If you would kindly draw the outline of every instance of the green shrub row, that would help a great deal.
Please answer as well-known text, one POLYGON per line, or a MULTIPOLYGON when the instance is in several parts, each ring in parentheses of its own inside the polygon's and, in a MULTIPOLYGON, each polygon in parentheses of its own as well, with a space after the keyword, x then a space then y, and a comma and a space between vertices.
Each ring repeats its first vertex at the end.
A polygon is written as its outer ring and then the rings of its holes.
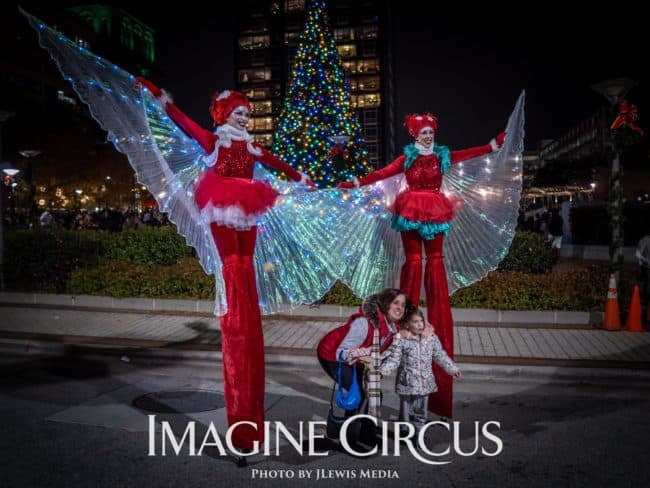
MULTIPOLYGON (((6 275, 9 286, 15 289, 126 297, 213 299, 214 295, 214 278, 205 274, 182 238, 172 228, 131 230, 116 234, 90 231, 27 231, 11 232, 7 235, 5 247, 6 275)), ((500 271, 492 273, 480 282, 456 292, 451 298, 452 306, 462 308, 485 308, 505 310, 595 310, 603 307, 608 275, 607 263, 597 266, 575 266, 564 271, 551 269, 556 257, 544 237, 533 233, 517 233, 509 254, 501 264, 500 271)), ((337 282, 318 303, 358 306, 362 301, 344 284, 337 282)), ((630 286, 625 286, 619 293, 622 309, 627 305, 630 286)), ((636 278, 634 270, 629 269, 624 276, 624 283, 633 283, 636 278)))
POLYGON ((192 255, 192 249, 185 244, 184 238, 177 234, 172 226, 161 228, 145 228, 114 233, 102 231, 37 230, 22 230, 8 232, 5 237, 5 278, 9 287, 17 289, 27 289, 62 292, 66 290, 68 281, 73 271, 114 261, 128 261, 135 264, 154 265, 174 265, 179 259, 192 255))
POLYGON ((186 245, 184 238, 177 233, 174 226, 156 228, 152 227, 133 230, 127 230, 117 233, 107 234, 108 242, 106 257, 112 260, 125 260, 141 264, 164 265, 174 265, 180 258, 192 255, 192 248, 186 245))
POLYGON ((4 245, 5 279, 8 287, 12 288, 51 291, 63 291, 72 271, 79 268, 98 264, 107 247, 104 233, 85 232, 35 230, 14 231, 6 233, 4 245))
POLYGON ((163 298, 196 299, 214 299, 214 277, 206 275, 196 259, 184 257, 180 259, 174 266, 154 265, 121 261, 110 262, 90 268, 84 268, 73 271, 67 285, 66 292, 74 294, 97 295, 119 297, 140 297, 163 298))
POLYGON ((541 274, 529 274, 513 271, 504 271, 491 273, 481 281, 469 287, 458 290, 451 297, 451 306, 459 308, 481 308, 501 310, 577 310, 586 311, 602 309, 607 287, 607 272, 602 270, 576 269, 568 272, 541 274))
POLYGON ((517 232, 514 237, 508 253, 498 266, 498 270, 511 271, 517 271, 523 273, 545 273, 549 272, 557 261, 557 256, 550 244, 546 235, 533 232, 517 232))

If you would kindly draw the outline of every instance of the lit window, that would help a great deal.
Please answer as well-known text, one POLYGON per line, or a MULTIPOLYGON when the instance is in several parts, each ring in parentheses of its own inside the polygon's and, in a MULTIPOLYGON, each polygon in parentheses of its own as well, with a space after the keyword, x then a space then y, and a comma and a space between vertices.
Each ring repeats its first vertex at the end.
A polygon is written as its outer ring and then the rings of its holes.
POLYGON ((379 90, 380 81, 378 76, 366 76, 357 79, 358 89, 360 91, 375 91, 379 90))
POLYGON ((286 12, 295 11, 300 11, 305 10, 305 0, 285 0, 285 10, 286 12))
POLYGON ((377 38, 378 33, 378 29, 376 25, 372 25, 368 26, 362 26, 358 28, 358 37, 361 39, 373 39, 377 38))
POLYGON ((254 136, 255 142, 256 142, 266 147, 270 147, 271 146, 273 142, 273 138, 272 134, 255 134, 254 136))
POLYGON ((252 115, 261 115, 270 114, 272 111, 272 106, 271 101, 261 101, 257 102, 251 102, 251 109, 252 115))
POLYGON ((356 108, 365 108, 378 107, 380 104, 380 95, 377 93, 368 94, 362 95, 352 96, 353 102, 353 106, 356 108))
POLYGON ((268 97, 268 89, 262 88, 261 89, 255 88, 256 89, 251 89, 245 92, 246 96, 250 99, 252 100, 259 99, 263 99, 268 97))
POLYGON ((273 130, 273 122, 271 117, 258 117, 254 118, 251 118, 249 124, 252 128, 252 130, 258 131, 269 130, 273 130))
POLYGON ((271 77, 271 68, 257 68, 259 69, 245 70, 240 70, 239 75, 239 79, 241 83, 246 83, 252 81, 269 80, 271 77))
POLYGON ((355 34, 354 29, 350 28, 335 28, 334 31, 334 38, 338 41, 347 41, 355 39, 355 34))
POLYGON ((301 33, 297 32, 286 32, 285 35, 285 44, 294 44, 298 42, 299 34, 301 33))
POLYGON ((356 45, 352 44, 346 44, 344 45, 339 45, 338 48, 338 53, 341 58, 347 58, 356 56, 357 52, 356 47, 356 45))
POLYGON ((270 35, 263 35, 261 36, 247 36, 239 38, 239 47, 243 50, 252 50, 265 48, 270 46, 270 35))

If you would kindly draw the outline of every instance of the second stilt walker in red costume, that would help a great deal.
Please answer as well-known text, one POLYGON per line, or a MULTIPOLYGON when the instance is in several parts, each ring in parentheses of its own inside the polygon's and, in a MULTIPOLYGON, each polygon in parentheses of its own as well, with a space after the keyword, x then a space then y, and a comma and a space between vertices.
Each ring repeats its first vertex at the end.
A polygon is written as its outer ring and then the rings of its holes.
POLYGON ((278 194, 268 183, 253 179, 254 166, 256 161, 283 173, 293 180, 315 187, 307 176, 295 170, 253 140, 246 129, 250 115, 250 102, 244 94, 234 91, 225 91, 214 96, 210 111, 217 129, 213 132, 198 125, 173 104, 162 90, 149 81, 139 78, 138 82, 147 88, 163 105, 168 116, 204 149, 208 168, 200 178, 195 189, 195 200, 202 213, 203 221, 209 226, 222 263, 222 272, 227 298, 227 312, 220 317, 225 397, 228 422, 230 426, 238 422, 245 422, 233 430, 233 445, 242 449, 252 449, 255 441, 262 441, 264 437, 264 344, 253 260, 257 234, 257 220, 273 206, 278 194))
MULTIPOLYGON (((368 185, 404 172, 408 187, 397 195, 393 208, 392 228, 401 234, 405 257, 400 276, 400 287, 414 304, 419 303, 421 293, 423 248, 426 261, 424 272, 424 283, 428 313, 428 318, 448 355, 453 359, 453 325, 445 267, 443 259, 443 238, 448 232, 458 204, 454 198, 447 196, 440 191, 443 176, 450 165, 496 151, 503 143, 506 133, 502 133, 488 144, 467 149, 451 151, 447 147, 433 143, 438 124, 435 116, 428 114, 411 114, 406 117, 405 124, 415 141, 404 149, 404 153, 382 169, 375 171, 364 177, 341 183, 338 188, 348 189, 368 185)), ((452 417, 452 379, 434 363, 433 367, 439 388, 429 399, 429 410, 439 415, 447 417, 452 417)))

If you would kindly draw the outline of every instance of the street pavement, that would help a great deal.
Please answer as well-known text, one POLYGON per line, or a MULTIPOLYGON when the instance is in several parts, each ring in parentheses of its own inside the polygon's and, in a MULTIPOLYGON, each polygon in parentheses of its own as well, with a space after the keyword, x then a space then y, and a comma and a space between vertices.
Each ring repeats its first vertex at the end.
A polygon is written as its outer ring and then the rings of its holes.
MULTIPOLYGON (((13 306, 6 303, 1 309, 0 340, 8 347, 27 349, 49 343, 100 345, 127 349, 155 351, 220 351, 220 338, 218 319, 205 314, 185 312, 180 313, 124 312, 101 310, 58 308, 52 305, 30 306, 13 306)), ((478 364, 502 364, 538 366, 591 367, 635 369, 650 369, 650 334, 643 332, 607 331, 585 324, 522 323, 498 324, 487 322, 462 323, 457 321, 454 328, 455 357, 458 362, 478 364)), ((306 317, 270 315, 263 319, 263 328, 266 351, 269 358, 276 360, 304 362, 303 358, 315 358, 315 350, 319 340, 330 330, 344 322, 344 318, 318 316, 306 317)))
MULTIPOLYGON (((224 486, 342 486, 437 486, 444 487, 649 486, 650 474, 642 449, 650 429, 647 413, 650 403, 650 334, 599 330, 588 324, 582 315, 531 312, 517 315, 469 312, 470 321, 455 321, 455 354, 464 376, 454 387, 454 422, 449 431, 440 425, 429 430, 424 440, 433 452, 449 454, 424 457, 445 464, 431 465, 421 461, 403 442, 397 455, 392 430, 386 438, 388 455, 351 456, 335 441, 319 437, 314 448, 325 456, 301 454, 281 435, 276 454, 250 456, 247 467, 238 468, 232 455, 221 456, 215 448, 192 456, 186 438, 180 453, 161 456, 162 421, 168 422, 179 443, 191 421, 196 423, 198 444, 212 424, 223 440, 227 429, 223 391, 218 320, 203 306, 177 302, 180 311, 142 309, 124 310, 124 302, 114 307, 68 305, 30 298, 30 303, 12 303, 0 297, 0 412, 3 428, 0 444, 0 470, 3 487, 224 486), (491 421, 498 422, 497 436, 503 441, 503 450, 495 457, 473 450, 475 446, 496 447, 473 430, 491 421), (157 415, 151 431, 150 415, 157 415), (151 456, 152 434, 156 448, 151 456)), ((300 422, 317 422, 315 435, 323 436, 333 382, 322 373, 314 349, 324 333, 341 324, 351 309, 324 308, 316 311, 302 310, 306 316, 265 316, 263 323, 266 352, 266 419, 286 426, 292 435, 298 435, 300 422)), ((382 380, 384 420, 391 422, 397 419, 399 404, 390 376, 382 380)), ((279 430, 273 426, 270 435, 274 438, 279 430)))

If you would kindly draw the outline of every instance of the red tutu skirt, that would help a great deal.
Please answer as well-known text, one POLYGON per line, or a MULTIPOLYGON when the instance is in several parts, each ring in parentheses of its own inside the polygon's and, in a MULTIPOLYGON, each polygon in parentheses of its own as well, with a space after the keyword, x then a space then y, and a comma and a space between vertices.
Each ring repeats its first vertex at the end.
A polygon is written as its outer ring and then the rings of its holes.
POLYGON ((205 221, 213 222, 240 230, 246 230, 257 224, 258 219, 274 205, 278 192, 267 183, 263 181, 231 177, 223 177, 209 170, 201 178, 195 189, 195 200, 200 209, 205 221))
POLYGON ((442 193, 438 192, 419 190, 407 190, 400 193, 397 197, 393 206, 393 212, 398 216, 413 222, 425 222, 444 223, 452 220, 461 203, 459 198, 454 196, 449 197, 442 193))

